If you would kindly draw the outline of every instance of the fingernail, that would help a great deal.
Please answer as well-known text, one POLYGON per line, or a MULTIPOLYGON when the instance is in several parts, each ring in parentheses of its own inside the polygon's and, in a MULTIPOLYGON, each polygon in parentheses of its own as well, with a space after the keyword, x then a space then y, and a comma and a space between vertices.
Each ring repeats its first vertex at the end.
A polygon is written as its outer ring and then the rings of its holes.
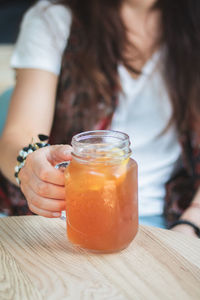
POLYGON ((52 213, 52 216, 55 217, 60 217, 61 215, 61 213, 57 212, 52 213))

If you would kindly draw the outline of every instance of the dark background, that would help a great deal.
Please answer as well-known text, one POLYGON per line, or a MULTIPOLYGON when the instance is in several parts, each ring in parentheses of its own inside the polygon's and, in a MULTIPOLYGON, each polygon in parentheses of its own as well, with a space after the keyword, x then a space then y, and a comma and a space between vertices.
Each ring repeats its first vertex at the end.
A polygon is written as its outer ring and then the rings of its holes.
POLYGON ((20 23, 23 15, 26 10, 35 2, 37 1, 33 0, 0 0, 0 43, 2 44, 6 44, 15 43, 19 29, 20 23))

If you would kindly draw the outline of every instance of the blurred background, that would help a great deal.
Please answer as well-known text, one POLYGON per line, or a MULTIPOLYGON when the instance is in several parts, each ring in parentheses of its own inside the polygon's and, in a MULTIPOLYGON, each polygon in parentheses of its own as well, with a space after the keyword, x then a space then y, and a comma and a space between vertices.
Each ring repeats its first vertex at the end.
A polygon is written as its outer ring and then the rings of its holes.
POLYGON ((10 59, 13 49, 18 33, 22 17, 25 12, 36 0, 0 0, 0 136, 5 121, 7 110, 9 103, 10 96, 12 92, 12 88, 15 82, 14 75, 14 71, 10 67, 10 59))
POLYGON ((35 1, 33 0, 0 0, 0 94, 9 87, 13 85, 14 81, 14 75, 12 70, 10 70, 9 64, 10 58, 14 44, 16 40, 21 20, 24 13, 35 1))

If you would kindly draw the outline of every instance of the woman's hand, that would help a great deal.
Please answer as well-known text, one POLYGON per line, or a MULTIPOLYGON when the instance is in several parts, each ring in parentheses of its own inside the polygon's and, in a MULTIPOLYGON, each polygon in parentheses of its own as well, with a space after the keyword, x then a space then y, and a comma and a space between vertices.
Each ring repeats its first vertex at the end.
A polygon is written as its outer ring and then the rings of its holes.
POLYGON ((64 178, 64 174, 53 166, 61 162, 71 160, 71 152, 72 148, 68 145, 57 145, 55 146, 50 146, 43 148, 39 149, 33 153, 29 154, 26 160, 25 165, 19 172, 19 178, 21 182, 21 189, 27 200, 30 210, 35 213, 42 216, 49 217, 58 217, 61 215, 61 211, 65 209, 65 197, 64 178))
MULTIPOLYGON (((200 188, 199 188, 196 193, 194 198, 189 207, 185 210, 180 219, 189 221, 194 224, 198 227, 200 228, 200 188)), ((173 231, 175 231, 188 235, 198 238, 194 230, 190 225, 184 224, 180 224, 172 228, 173 231)))
POLYGON ((176 226, 171 229, 173 231, 182 233, 186 235, 190 235, 189 236, 197 238, 197 236, 194 231, 194 230, 191 226, 184 224, 180 224, 176 226))

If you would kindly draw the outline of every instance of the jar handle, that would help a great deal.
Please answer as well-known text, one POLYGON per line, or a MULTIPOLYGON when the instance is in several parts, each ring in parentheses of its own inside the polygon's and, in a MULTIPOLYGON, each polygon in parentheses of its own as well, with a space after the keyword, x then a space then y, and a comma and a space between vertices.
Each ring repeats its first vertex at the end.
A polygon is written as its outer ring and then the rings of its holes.
MULTIPOLYGON (((59 171, 64 172, 68 165, 69 165, 70 161, 64 161, 66 162, 62 162, 55 165, 55 168, 61 170, 59 171)), ((63 220, 66 220, 66 213, 65 211, 61 211, 61 217, 59 217, 63 220)))
POLYGON ((69 165, 70 161, 65 161, 60 163, 59 163, 55 165, 55 168, 61 170, 63 173, 68 165, 69 165))

